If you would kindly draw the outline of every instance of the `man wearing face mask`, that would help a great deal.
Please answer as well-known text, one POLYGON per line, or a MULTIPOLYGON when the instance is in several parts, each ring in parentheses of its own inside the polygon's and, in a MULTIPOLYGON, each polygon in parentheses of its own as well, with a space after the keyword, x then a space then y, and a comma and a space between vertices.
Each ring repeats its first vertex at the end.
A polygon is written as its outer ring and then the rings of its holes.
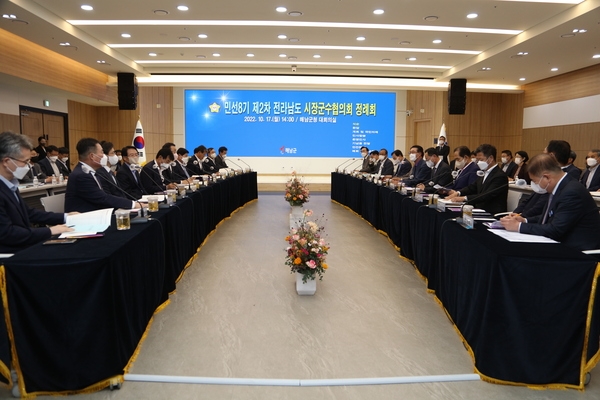
POLYGON ((449 194, 448 199, 460 202, 465 201, 492 214, 496 214, 507 210, 508 183, 508 178, 504 172, 498 167, 496 160, 497 151, 494 146, 487 144, 481 144, 475 151, 478 162, 477 165, 480 170, 478 179, 473 183, 459 191, 452 190, 449 194))
POLYGON ((207 155, 207 149, 204 145, 200 145, 194 149, 194 155, 189 159, 187 167, 188 171, 195 175, 207 175, 203 168, 203 162, 207 155))
POLYGON ((46 138, 44 136, 40 136, 39 138, 38 136, 38 145, 34 150, 36 151, 37 155, 34 159, 31 160, 34 162, 38 162, 47 156, 47 152, 46 148, 47 142, 46 138))
POLYGON ((120 208, 129 209, 137 207, 135 202, 131 200, 106 193, 102 188, 102 178, 96 175, 97 171, 103 168, 101 161, 104 155, 101 144, 95 139, 91 138, 84 138, 79 141, 76 146, 79 158, 79 162, 70 175, 67 185, 65 200, 65 211, 69 212, 73 211, 86 212, 107 208, 120 208))
POLYGON ((58 178, 61 173, 58 161, 58 147, 51 145, 46 148, 47 153, 47 157, 41 159, 38 163, 40 167, 42 172, 47 176, 51 177, 53 175, 58 178))
POLYGON ((407 176, 412 168, 412 165, 405 159, 401 150, 397 149, 392 154, 394 169, 393 178, 401 178, 407 176))
POLYGON ((175 177, 186 180, 190 179, 190 174, 187 169, 189 158, 189 151, 184 148, 179 148, 177 151, 177 158, 175 162, 175 166, 173 168, 173 172, 175 177))
POLYGON ((600 150, 596 149, 589 151, 586 160, 587 169, 582 175, 580 182, 585 186, 588 191, 598 191, 600 188, 600 172, 598 172, 598 166, 600 163, 600 150))
POLYGON ((215 158, 215 162, 217 169, 218 170, 224 168, 229 168, 225 160, 227 156, 228 149, 223 146, 218 149, 218 153, 219 153, 215 158))
POLYGON ((110 142, 100 142, 104 153, 100 161, 102 168, 96 169, 96 177, 100 183, 104 191, 108 194, 118 197, 126 197, 118 187, 118 183, 112 170, 111 171, 111 166, 115 165, 118 161, 117 157, 115 153, 113 144, 110 142))
POLYGON ((540 154, 532 158, 529 165, 529 171, 532 189, 537 193, 550 193, 548 201, 544 210, 541 215, 525 219, 521 216, 513 215, 502 218, 501 222, 506 230, 549 237, 566 245, 581 250, 600 249, 600 235, 598 235, 598 226, 600 226, 600 215, 594 200, 586 189, 576 180, 563 171, 553 158, 546 154, 540 154))
POLYGON ((133 146, 126 146, 120 151, 123 156, 123 165, 118 169, 116 177, 120 187, 136 199, 140 199, 146 193, 142 185, 139 171, 141 170, 139 163, 139 151, 133 146))
POLYGON ((509 150, 502 150, 501 155, 502 169, 510 179, 513 179, 515 174, 516 169, 518 168, 517 164, 513 161, 512 152, 509 150))
POLYGON ((65 178, 71 173, 71 170, 69 162, 68 163, 69 157, 69 149, 65 147, 62 147, 58 149, 58 156, 57 165, 59 168, 60 173, 62 173, 65 178))
POLYGON ((468 147, 464 146, 460 146, 454 149, 454 163, 457 170, 452 172, 453 176, 455 173, 455 178, 453 183, 445 187, 456 191, 459 191, 473 183, 477 180, 477 172, 479 169, 476 162, 472 162, 470 155, 471 153, 468 147))
POLYGON ((209 156, 205 158, 203 162, 203 169, 205 173, 209 174, 218 173, 218 168, 215 163, 216 153, 214 148, 209 148, 207 149, 208 155, 209 156))
POLYGON ((437 148, 432 147, 425 150, 426 165, 430 168, 431 172, 430 179, 422 183, 418 183, 416 187, 421 189, 428 193, 433 193, 437 191, 436 186, 440 186, 444 187, 452 182, 452 177, 450 168, 447 163, 442 162, 441 158, 437 153, 437 148))
POLYGON ((0 136, 0 253, 14 253, 40 242, 50 239, 50 236, 73 230, 64 225, 66 217, 64 213, 52 213, 30 208, 21 197, 18 188, 18 179, 23 177, 28 171, 32 145, 26 136, 10 132, 2 132, 0 136), (54 226, 48 227, 32 228, 31 223, 54 226))
POLYGON ((422 147, 418 145, 411 146, 409 157, 410 161, 414 163, 408 179, 403 179, 402 181, 406 186, 413 187, 420 183, 427 181, 431 176, 431 170, 423 159, 424 152, 422 147))
POLYGON ((369 149, 368 148, 363 146, 360 150, 361 151, 361 155, 363 159, 362 165, 359 171, 360 172, 364 172, 369 173, 371 170, 369 153, 369 149))
POLYGON ((438 145, 436 149, 436 150, 443 163, 449 164, 449 160, 448 157, 450 152, 450 148, 446 141, 446 137, 442 135, 438 137, 438 145))
POLYGON ((394 166, 392 161, 387 157, 388 154, 387 149, 381 149, 378 156, 379 166, 378 170, 376 172, 379 176, 384 177, 392 177, 393 173, 394 166))
POLYGON ((157 154, 154 160, 148 163, 142 168, 141 177, 142 185, 146 193, 151 194, 162 192, 167 189, 176 189, 177 185, 170 180, 169 169, 173 160, 173 154, 169 148, 162 148, 157 154))
POLYGON ((379 156, 379 151, 375 150, 372 150, 369 155, 370 159, 369 166, 370 164, 370 169, 369 173, 374 174, 376 174, 379 169, 380 165, 379 156))

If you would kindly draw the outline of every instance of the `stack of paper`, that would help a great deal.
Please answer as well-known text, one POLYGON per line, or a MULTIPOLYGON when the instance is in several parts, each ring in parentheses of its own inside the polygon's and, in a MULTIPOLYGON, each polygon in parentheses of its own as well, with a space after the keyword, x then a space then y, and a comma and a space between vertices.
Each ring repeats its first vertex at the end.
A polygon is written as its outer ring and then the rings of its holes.
POLYGON ((74 231, 62 233, 59 237, 61 238, 78 237, 90 236, 95 235, 100 232, 104 232, 111 224, 111 217, 113 210, 111 207, 106 209, 98 210, 85 213, 76 214, 67 216, 66 225, 74 229, 72 230, 74 231))

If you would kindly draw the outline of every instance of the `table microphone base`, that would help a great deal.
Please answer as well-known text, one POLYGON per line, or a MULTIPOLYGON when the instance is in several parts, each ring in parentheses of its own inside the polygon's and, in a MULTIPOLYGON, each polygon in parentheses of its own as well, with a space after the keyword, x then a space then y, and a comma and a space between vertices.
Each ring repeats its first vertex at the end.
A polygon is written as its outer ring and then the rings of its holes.
POLYGON ((146 216, 138 216, 130 219, 130 224, 139 224, 146 223, 148 222, 150 217, 146 216))

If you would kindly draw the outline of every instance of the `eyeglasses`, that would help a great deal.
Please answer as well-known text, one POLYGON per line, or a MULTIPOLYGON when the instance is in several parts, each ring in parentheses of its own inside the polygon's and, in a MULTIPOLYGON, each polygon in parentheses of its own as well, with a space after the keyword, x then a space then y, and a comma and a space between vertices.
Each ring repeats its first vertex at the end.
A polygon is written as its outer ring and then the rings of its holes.
POLYGON ((28 165, 30 163, 30 159, 22 160, 15 158, 11 157, 7 157, 10 158, 12 160, 17 161, 24 164, 24 165, 28 165))

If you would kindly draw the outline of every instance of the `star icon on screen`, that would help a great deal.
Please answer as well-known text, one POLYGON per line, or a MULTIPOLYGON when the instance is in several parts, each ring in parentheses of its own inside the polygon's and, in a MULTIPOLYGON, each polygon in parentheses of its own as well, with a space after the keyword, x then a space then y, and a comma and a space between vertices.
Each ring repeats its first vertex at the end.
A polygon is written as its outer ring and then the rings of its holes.
POLYGON ((220 105, 216 103, 212 103, 209 107, 211 113, 218 113, 220 110, 220 105))

